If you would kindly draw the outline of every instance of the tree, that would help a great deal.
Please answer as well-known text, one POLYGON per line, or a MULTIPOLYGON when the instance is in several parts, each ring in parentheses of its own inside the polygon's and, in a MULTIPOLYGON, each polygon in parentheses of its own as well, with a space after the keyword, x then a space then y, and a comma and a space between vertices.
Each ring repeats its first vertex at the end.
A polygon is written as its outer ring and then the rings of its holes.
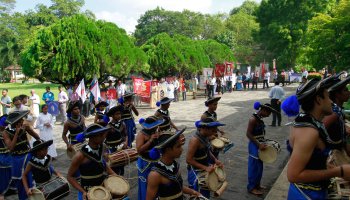
POLYGON ((279 66, 295 66, 296 60, 300 53, 300 49, 306 44, 304 40, 307 27, 307 22, 317 13, 324 13, 329 12, 336 0, 312 0, 308 1, 288 0, 262 0, 261 4, 257 12, 257 19, 260 24, 260 30, 257 38, 262 44, 265 49, 266 56, 266 60, 271 60, 275 57, 279 66), (268 52, 272 53, 268 57, 268 52))
POLYGON ((36 36, 35 40, 22 52, 22 58, 21 63, 24 73, 28 76, 37 78, 40 80, 48 80, 61 83, 69 81, 76 81, 85 78, 85 80, 92 79, 94 75, 100 76, 107 72, 117 76, 126 76, 132 70, 140 70, 147 71, 146 57, 141 50, 135 47, 129 39, 124 30, 119 28, 113 23, 98 21, 89 18, 84 15, 75 15, 75 16, 64 18, 51 26, 41 29, 36 36))
POLYGON ((80 13, 80 10, 85 3, 84 0, 51 0, 53 4, 50 8, 58 18, 68 17, 80 13))
POLYGON ((230 11, 230 15, 234 15, 240 12, 242 12, 251 16, 255 16, 257 11, 259 7, 259 4, 254 1, 250 0, 247 0, 243 2, 243 3, 240 7, 234 8, 230 11))
POLYGON ((203 41, 198 41, 204 50, 210 61, 210 67, 214 67, 214 65, 218 63, 222 63, 226 61, 236 61, 236 60, 231 49, 229 49, 229 47, 214 40, 201 40, 203 41))
POLYGON ((299 59, 305 61, 303 62, 307 64, 311 64, 314 68, 319 69, 323 68, 326 65, 333 67, 338 70, 344 70, 349 68, 350 59, 348 55, 349 55, 350 51, 350 25, 349 27, 350 17, 347 15, 350 11, 350 1, 346 0, 341 0, 338 5, 330 14, 326 14, 320 13, 309 21, 308 29, 306 35, 308 47, 304 49, 305 54, 301 55, 299 59))
POLYGON ((13 10, 15 6, 16 0, 0 0, 0 15, 1 17, 5 15, 9 15, 12 10, 13 10))

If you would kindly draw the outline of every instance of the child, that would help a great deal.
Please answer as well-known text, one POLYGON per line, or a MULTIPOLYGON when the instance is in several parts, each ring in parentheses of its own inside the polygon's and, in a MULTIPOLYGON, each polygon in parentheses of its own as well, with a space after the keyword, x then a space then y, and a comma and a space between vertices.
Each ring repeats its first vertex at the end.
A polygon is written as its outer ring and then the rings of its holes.
POLYGON ((132 147, 132 142, 134 141, 136 132, 136 125, 134 121, 133 112, 137 117, 139 114, 139 113, 135 106, 133 104, 133 99, 134 93, 127 93, 122 96, 124 97, 119 99, 119 103, 123 106, 122 117, 122 119, 126 125, 127 129, 128 139, 128 146, 131 147, 132 147))
POLYGON ((109 119, 105 112, 105 108, 109 105, 107 102, 102 101, 100 102, 99 103, 95 105, 96 111, 95 120, 94 118, 94 123, 101 124, 99 125, 106 126, 108 124, 109 120, 109 119))
POLYGON ((33 143, 33 148, 29 151, 31 152, 33 156, 32 157, 28 163, 23 174, 22 181, 26 192, 28 196, 32 195, 32 190, 28 185, 28 181, 27 176, 31 174, 36 184, 36 187, 41 187, 39 186, 47 182, 52 178, 52 174, 56 174, 54 175, 61 177, 61 174, 54 170, 54 169, 51 163, 52 159, 52 157, 48 154, 48 150, 49 146, 53 144, 53 140, 43 141, 45 140, 38 140, 33 143))

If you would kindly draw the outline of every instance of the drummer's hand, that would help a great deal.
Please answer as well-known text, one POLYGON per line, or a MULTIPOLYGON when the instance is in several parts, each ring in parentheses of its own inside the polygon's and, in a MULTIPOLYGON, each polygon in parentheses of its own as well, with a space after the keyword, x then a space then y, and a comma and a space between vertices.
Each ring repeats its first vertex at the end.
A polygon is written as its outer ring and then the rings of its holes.
POLYGON ((125 142, 122 148, 123 149, 128 149, 128 144, 126 143, 125 142))
POLYGON ((73 151, 73 149, 72 144, 67 144, 67 150, 72 151, 73 151))
POLYGON ((84 200, 88 200, 87 196, 87 192, 84 192, 83 194, 83 198, 84 200))
POLYGON ((205 171, 209 173, 215 170, 214 166, 212 165, 208 166, 205 168, 205 171))
POLYGON ((27 191, 27 194, 28 196, 32 195, 32 189, 30 187, 27 191))
POLYGON ((259 150, 265 150, 267 146, 268 145, 264 144, 260 143, 259 146, 259 150))
POLYGON ((224 166, 222 162, 218 160, 215 160, 215 165, 216 165, 221 168, 225 167, 224 166))
POLYGON ((343 170, 343 177, 341 177, 345 180, 349 181, 350 179, 350 164, 344 164, 343 166, 342 164, 343 170))
POLYGON ((200 192, 193 190, 192 189, 191 196, 198 197, 200 197, 202 194, 200 192))

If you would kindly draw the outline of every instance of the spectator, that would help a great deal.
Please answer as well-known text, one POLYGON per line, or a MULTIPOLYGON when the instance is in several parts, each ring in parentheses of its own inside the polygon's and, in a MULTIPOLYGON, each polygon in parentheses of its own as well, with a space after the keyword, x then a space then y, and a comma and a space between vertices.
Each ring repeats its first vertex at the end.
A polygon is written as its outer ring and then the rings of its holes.
POLYGON ((251 88, 253 91, 255 85, 255 89, 257 89, 258 79, 259 79, 259 75, 257 71, 251 73, 252 81, 252 88, 251 88))
POLYGON ((126 88, 125 84, 123 84, 121 80, 118 80, 117 91, 118 98, 122 97, 125 93, 126 92, 126 88))
POLYGON ((271 106, 279 113, 273 112, 272 111, 273 117, 273 118, 271 126, 276 126, 276 117, 277 119, 278 126, 281 126, 281 102, 285 95, 285 92, 282 87, 279 86, 279 82, 277 80, 274 87, 272 87, 269 93, 269 98, 271 98, 271 106))
POLYGON ((178 82, 177 77, 175 77, 174 86, 174 102, 178 101, 178 92, 180 85, 179 84, 179 80, 178 82))
POLYGON ((173 81, 169 81, 168 85, 167 86, 168 98, 173 99, 174 99, 174 91, 175 87, 174 86, 173 81))
POLYGON ((73 91, 69 97, 71 103, 72 102, 80 101, 80 97, 77 92, 76 89, 77 89, 79 84, 77 83, 75 83, 73 87, 73 91))
POLYGON ((59 110, 60 112, 61 124, 65 124, 63 123, 65 122, 67 118, 66 113, 67 104, 68 100, 68 96, 66 92, 64 91, 62 86, 59 86, 58 88, 59 92, 58 96, 59 110))
MULTIPOLYGON (((242 76, 243 87, 245 91, 246 90, 247 82, 247 76, 245 72, 242 76)), ((248 87, 248 89, 249 89, 249 88, 248 87)))
POLYGON ((42 98, 45 102, 45 104, 49 104, 50 102, 54 101, 54 94, 50 91, 50 87, 48 85, 46 88, 46 92, 44 93, 42 98))
POLYGON ((221 95, 222 85, 220 77, 219 76, 216 80, 216 86, 217 84, 216 88, 216 92, 219 94, 217 95, 221 95))
POLYGON ((17 97, 14 97, 13 101, 14 107, 13 107, 9 110, 9 114, 10 113, 17 111, 28 111, 29 109, 29 107, 24 105, 23 105, 22 101, 23 95, 22 98, 19 96, 15 96, 17 97))
POLYGON ((224 77, 219 78, 221 79, 221 84, 222 86, 221 91, 223 95, 225 91, 226 93, 226 83, 227 85, 226 80, 224 77))
POLYGON ((38 118, 40 111, 39 107, 40 103, 40 98, 35 92, 35 90, 31 90, 31 96, 29 98, 30 102, 31 100, 31 105, 33 117, 33 126, 35 126, 36 119, 38 118))
POLYGON ((285 84, 285 80, 286 74, 284 70, 282 70, 281 73, 281 81, 283 87, 285 84))
POLYGON ((108 81, 109 84, 108 89, 115 89, 115 86, 113 85, 113 81, 111 80, 108 81))
POLYGON ((185 81, 183 78, 182 82, 182 86, 181 84, 182 89, 182 93, 183 101, 186 101, 187 95, 186 94, 187 90, 186 86, 187 86, 185 81))
POLYGON ((8 95, 8 89, 3 89, 2 92, 1 103, 2 107, 2 111, 3 115, 5 114, 9 114, 9 112, 11 105, 12 101, 10 97, 8 95))
POLYGON ((308 75, 308 71, 304 68, 302 68, 302 77, 305 77, 307 80, 308 75))
POLYGON ((273 72, 273 78, 274 84, 278 79, 278 72, 275 68, 273 72))
POLYGON ((263 89, 265 89, 265 84, 268 89, 269 87, 270 72, 267 70, 266 70, 264 75, 263 84, 263 89))

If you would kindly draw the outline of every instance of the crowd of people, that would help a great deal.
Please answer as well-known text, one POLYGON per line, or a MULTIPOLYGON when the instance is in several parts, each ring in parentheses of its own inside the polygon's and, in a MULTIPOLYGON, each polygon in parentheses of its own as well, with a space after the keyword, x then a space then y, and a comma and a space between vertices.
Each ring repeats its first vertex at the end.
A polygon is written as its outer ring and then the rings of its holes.
MULTIPOLYGON (((138 199, 183 199, 185 195, 208 198, 212 197, 212 191, 200 183, 198 177, 204 173, 211 173, 217 168, 225 167, 219 158, 221 153, 232 148, 232 143, 226 144, 224 148, 217 148, 210 142, 225 135, 224 124, 218 121, 217 110, 221 97, 215 97, 211 87, 208 88, 209 97, 204 103, 207 109, 194 124, 196 130, 188 142, 188 150, 186 156, 188 184, 184 184, 177 159, 182 155, 185 142, 184 129, 179 129, 170 116, 169 108, 172 101, 178 101, 179 81, 175 80, 165 84, 175 93, 156 102, 159 109, 152 115, 139 120, 142 129, 137 133, 134 115, 138 116, 139 112, 133 101, 134 93, 127 92, 122 83, 118 84, 120 95, 117 105, 111 106, 105 101, 96 102, 94 123, 88 126, 82 113, 82 103, 76 93, 77 83, 72 91, 67 93, 60 86, 58 96, 59 108, 63 125, 62 140, 66 145, 67 150, 72 152, 78 143, 80 147, 74 156, 67 172, 67 180, 78 192, 78 199, 87 199, 89 190, 93 187, 101 185, 107 176, 124 175, 124 166, 113 167, 108 164, 108 155, 123 150, 132 148, 134 140, 138 156, 137 162, 138 176, 138 199)), ((328 184, 331 177, 340 177, 350 181, 350 164, 328 167, 326 161, 329 150, 336 149, 350 154, 350 127, 346 126, 343 111, 343 104, 349 100, 350 94, 347 85, 350 81, 350 77, 342 79, 342 74, 327 77, 321 80, 313 79, 303 82, 294 95, 287 98, 278 78, 274 79, 275 86, 269 92, 270 103, 255 102, 253 106, 257 111, 249 117, 246 135, 249 141, 248 148, 248 180, 247 191, 254 195, 263 195, 266 189, 261 184, 263 169, 263 162, 259 157, 259 151, 264 151, 267 147, 264 118, 273 115, 272 126, 281 126, 281 107, 288 116, 297 116, 292 126, 287 146, 291 154, 287 173, 290 184, 288 199, 326 199, 328 184), (300 106, 304 112, 299 112, 300 106)), ((11 100, 6 89, 3 90, 1 100, 4 114, 0 119, 0 175, 2 180, 0 184, 0 199, 4 199, 5 192, 17 191, 19 200, 26 199, 32 194, 34 186, 39 188, 54 176, 62 177, 61 173, 54 169, 51 162, 58 157, 53 140, 53 129, 56 119, 48 111, 48 106, 55 98, 48 86, 41 99, 32 89, 30 97, 23 95, 15 97, 11 100), (39 113, 40 100, 45 102, 39 113), (32 103, 27 107, 28 100, 32 103)), ((110 83, 109 87, 115 87, 110 83)))

